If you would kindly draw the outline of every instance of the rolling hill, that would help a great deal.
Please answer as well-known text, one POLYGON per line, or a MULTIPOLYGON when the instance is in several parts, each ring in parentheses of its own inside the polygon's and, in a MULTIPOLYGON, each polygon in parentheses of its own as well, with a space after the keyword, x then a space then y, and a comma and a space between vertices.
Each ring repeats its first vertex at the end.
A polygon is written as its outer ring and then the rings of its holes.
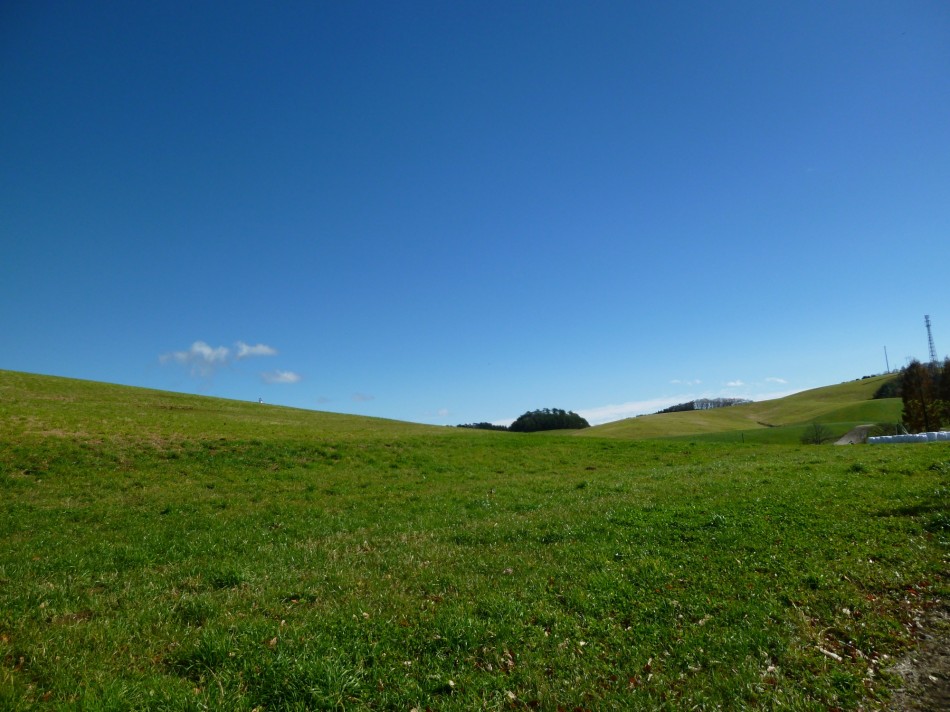
MULTIPOLYGON (((0 709, 346 710, 679 709, 875 709, 886 703, 900 683, 893 664, 914 647, 920 620, 948 597, 945 560, 950 490, 950 451, 943 445, 844 448, 585 438, 436 427, 19 373, 0 371, 0 709)), ((865 381, 759 405, 759 418, 864 417, 873 384, 865 381)))
MULTIPOLYGON (((31 400, 30 415, 11 419, 7 426, 30 431, 102 437, 95 424, 101 424, 113 438, 119 431, 139 437, 147 433, 158 440, 200 430, 207 437, 288 437, 316 431, 354 439, 368 435, 393 435, 441 431, 445 428, 400 421, 300 409, 102 383, 0 370, 0 410, 31 400)), ((898 421, 901 411, 900 398, 873 399, 874 392, 894 375, 884 375, 805 391, 782 398, 711 410, 668 413, 636 417, 575 431, 556 431, 563 435, 634 440, 679 437, 717 441, 776 443, 797 442, 803 430, 816 421, 826 425, 836 437, 858 425, 898 421)))
POLYGON ((734 441, 738 439, 774 443, 797 442, 803 431, 813 422, 819 422, 827 426, 834 435, 841 435, 857 425, 870 423, 895 422, 899 419, 902 405, 899 398, 873 400, 873 395, 881 385, 896 376, 883 375, 805 391, 782 398, 710 410, 677 412, 636 417, 597 426, 577 432, 579 437, 605 437, 635 440, 676 437, 698 437, 702 439, 734 441))
POLYGON ((315 434, 354 439, 370 436, 391 436, 439 431, 444 428, 393 420, 310 410, 58 377, 0 370, 0 418, 5 418, 8 435, 44 435, 97 440, 133 437, 137 440, 152 440, 157 444, 199 434, 202 439, 252 437, 256 439, 311 437, 315 434))

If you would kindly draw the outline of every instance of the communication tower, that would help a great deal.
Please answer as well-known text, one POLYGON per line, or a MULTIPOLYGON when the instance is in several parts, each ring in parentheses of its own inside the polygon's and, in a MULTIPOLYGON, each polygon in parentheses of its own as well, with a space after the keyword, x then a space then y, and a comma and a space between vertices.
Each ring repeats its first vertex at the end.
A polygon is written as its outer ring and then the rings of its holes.
POLYGON ((931 324, 929 315, 925 315, 925 323, 928 335, 930 362, 933 366, 937 364, 937 355, 931 331, 931 324))

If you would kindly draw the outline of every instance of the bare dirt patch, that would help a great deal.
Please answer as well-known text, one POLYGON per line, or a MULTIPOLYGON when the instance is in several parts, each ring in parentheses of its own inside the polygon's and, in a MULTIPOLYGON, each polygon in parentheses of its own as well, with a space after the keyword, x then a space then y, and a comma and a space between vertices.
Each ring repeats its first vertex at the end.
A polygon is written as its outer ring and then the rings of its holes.
POLYGON ((872 424, 856 426, 834 443, 837 445, 844 445, 865 443, 867 440, 869 430, 875 426, 872 424))
POLYGON ((916 635, 920 644, 891 669, 903 679, 903 686, 895 692, 888 709, 894 712, 929 712, 939 710, 950 710, 950 607, 944 606, 938 609, 930 611, 925 618, 919 620, 916 635))

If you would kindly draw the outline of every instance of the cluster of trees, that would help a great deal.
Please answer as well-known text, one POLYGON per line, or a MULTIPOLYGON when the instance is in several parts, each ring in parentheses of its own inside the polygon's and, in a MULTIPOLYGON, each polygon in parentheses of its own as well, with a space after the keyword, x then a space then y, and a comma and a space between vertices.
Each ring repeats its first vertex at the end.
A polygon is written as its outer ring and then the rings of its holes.
POLYGON ((580 429, 590 427, 589 423, 582 417, 576 413, 559 409, 544 408, 524 413, 509 426, 497 425, 485 422, 460 425, 456 427, 492 430, 505 430, 513 432, 534 432, 550 430, 571 429, 580 429))
POLYGON ((590 427, 588 422, 584 418, 572 411, 565 411, 561 409, 553 409, 546 408, 524 413, 509 426, 509 430, 513 432, 532 432, 563 429, 580 429, 590 427))
POLYGON ((903 425, 911 433, 938 431, 942 425, 950 425, 950 357, 942 363, 922 364, 914 359, 903 371, 900 378, 900 390, 903 403, 903 425))
POLYGON ((657 414, 699 410, 706 410, 726 407, 753 402, 747 399, 735 398, 718 398, 708 399, 704 398, 671 406, 657 412, 657 414))
POLYGON ((876 390, 873 396, 874 399, 895 398, 902 397, 902 373, 896 377, 887 381, 876 390))

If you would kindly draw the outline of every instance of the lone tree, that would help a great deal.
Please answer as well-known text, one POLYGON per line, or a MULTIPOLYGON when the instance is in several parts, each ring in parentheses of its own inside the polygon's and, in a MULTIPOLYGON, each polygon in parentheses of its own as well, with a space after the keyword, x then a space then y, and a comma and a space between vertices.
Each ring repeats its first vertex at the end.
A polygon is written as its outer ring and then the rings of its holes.
POLYGON ((937 385, 935 389, 942 421, 945 424, 950 424, 950 357, 946 357, 940 369, 937 385))
POLYGON ((806 430, 801 439, 802 444, 811 444, 820 445, 833 439, 833 435, 827 426, 817 422, 813 422, 806 430))
POLYGON ((522 415, 509 426, 509 430, 513 432, 532 432, 565 429, 580 429, 590 427, 588 422, 582 417, 574 412, 555 409, 546 408, 527 412, 522 415))
POLYGON ((930 368, 913 359, 904 370, 902 379, 903 421, 907 429, 914 433, 925 432, 940 429, 942 404, 937 398, 934 380, 943 381, 945 377, 940 372, 941 368, 930 368))

